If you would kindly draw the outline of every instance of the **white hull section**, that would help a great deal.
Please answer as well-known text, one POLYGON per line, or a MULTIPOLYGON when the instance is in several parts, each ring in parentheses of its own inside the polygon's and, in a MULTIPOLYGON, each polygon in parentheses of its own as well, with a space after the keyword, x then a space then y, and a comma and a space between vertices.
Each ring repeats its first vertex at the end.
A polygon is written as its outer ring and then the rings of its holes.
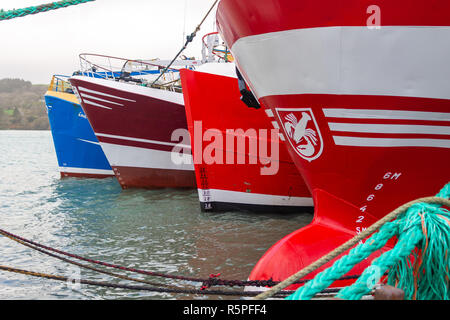
POLYGON ((325 27, 290 30, 245 37, 236 41, 231 50, 234 56, 239 57, 239 64, 245 67, 244 76, 257 98, 274 95, 305 94, 382 95, 443 99, 450 99, 450 63, 439 63, 443 61, 449 61, 450 42, 443 39, 450 39, 450 27, 383 26, 378 30, 371 30, 366 27, 325 27))
POLYGON ((99 142, 111 166, 126 167, 132 167, 156 169, 163 169, 184 170, 193 171, 194 168, 191 155, 185 155, 186 157, 184 164, 177 164, 172 161, 172 152, 156 150, 150 149, 99 142), (185 164, 190 163, 192 164, 185 164))

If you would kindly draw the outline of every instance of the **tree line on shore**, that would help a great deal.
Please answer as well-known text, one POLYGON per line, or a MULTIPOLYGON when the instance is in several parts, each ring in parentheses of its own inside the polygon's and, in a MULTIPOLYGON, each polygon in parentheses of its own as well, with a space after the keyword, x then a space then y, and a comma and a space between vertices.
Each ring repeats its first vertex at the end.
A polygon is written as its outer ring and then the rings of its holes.
POLYGON ((33 85, 30 81, 26 81, 22 79, 0 79, 0 130, 49 130, 50 128, 45 106, 44 95, 47 89, 48 85, 33 85))

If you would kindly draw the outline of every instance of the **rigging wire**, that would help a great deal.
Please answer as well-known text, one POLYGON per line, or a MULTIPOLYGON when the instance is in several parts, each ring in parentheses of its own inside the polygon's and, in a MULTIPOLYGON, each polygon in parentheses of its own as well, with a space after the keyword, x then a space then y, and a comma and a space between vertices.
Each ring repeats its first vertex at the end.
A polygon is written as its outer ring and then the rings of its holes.
POLYGON ((197 33, 200 29, 201 26, 209 15, 218 2, 220 0, 215 0, 213 4, 208 11, 199 24, 196 28, 194 32, 192 32, 188 37, 187 35, 186 41, 182 48, 180 50, 172 60, 167 66, 153 82, 150 86, 154 86, 157 81, 162 77, 171 66, 174 62, 179 56, 186 48, 189 43, 193 40, 197 33))

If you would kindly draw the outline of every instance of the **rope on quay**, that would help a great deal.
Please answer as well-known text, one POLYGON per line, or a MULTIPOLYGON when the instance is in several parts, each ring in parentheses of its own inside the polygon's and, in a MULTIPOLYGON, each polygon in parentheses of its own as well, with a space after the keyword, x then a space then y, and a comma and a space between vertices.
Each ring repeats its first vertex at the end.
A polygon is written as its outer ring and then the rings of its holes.
POLYGON ((434 197, 422 198, 406 203, 390 213, 367 229, 310 265, 275 286, 271 289, 255 297, 255 299, 265 299, 277 293, 348 250, 367 237, 374 233, 368 240, 349 251, 349 253, 338 260, 329 268, 322 272, 286 299, 293 300, 309 300, 317 293, 327 287, 365 258, 375 251, 382 248, 391 237, 398 236, 398 242, 394 248, 384 253, 372 262, 372 265, 365 270, 356 282, 340 291, 337 297, 346 299, 357 300, 372 290, 374 282, 378 283, 382 275, 388 271, 388 283, 399 287, 404 290, 406 299, 450 299, 449 278, 450 261, 448 255, 450 228, 450 215, 448 211, 440 206, 450 207, 450 182, 434 197))
POLYGON ((35 14, 48 11, 66 7, 85 3, 94 1, 96 0, 66 0, 44 4, 37 6, 32 6, 20 9, 14 9, 6 11, 0 9, 0 21, 14 19, 12 18, 22 17, 28 15, 35 14))

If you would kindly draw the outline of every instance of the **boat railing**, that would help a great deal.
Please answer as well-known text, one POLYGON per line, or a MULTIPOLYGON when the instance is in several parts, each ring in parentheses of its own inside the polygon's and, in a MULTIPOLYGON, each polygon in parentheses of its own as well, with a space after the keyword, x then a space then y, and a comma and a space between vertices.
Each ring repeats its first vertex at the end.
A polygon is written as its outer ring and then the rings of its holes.
POLYGON ((234 59, 231 53, 228 49, 223 40, 221 40, 218 32, 213 32, 205 34, 202 38, 202 62, 206 63, 207 62, 219 61, 220 62, 233 62, 234 59))
POLYGON ((73 74, 110 80, 130 83, 143 86, 149 86, 162 89, 181 92, 181 83, 179 74, 179 70, 183 68, 195 69, 195 67, 208 62, 229 62, 233 61, 233 57, 225 45, 220 39, 218 32, 212 32, 202 36, 202 60, 197 60, 184 56, 174 61, 170 60, 150 59, 146 60, 134 59, 129 59, 105 55, 88 53, 83 53, 79 55, 80 61, 80 71, 73 74), (169 69, 165 70, 169 65, 169 69))
MULTIPOLYGON (((116 81, 126 82, 144 86, 149 86, 157 77, 165 67, 169 65, 170 61, 157 59, 145 60, 129 59, 97 54, 83 53, 79 55, 80 59, 80 70, 73 75, 80 75, 116 81)), ((165 72, 156 85, 162 89, 178 91, 178 87, 182 87, 179 83, 179 68, 193 68, 201 63, 201 61, 186 58, 175 61, 167 72, 165 72)))
POLYGON ((48 91, 60 92, 69 93, 73 93, 72 87, 68 80, 70 76, 64 75, 53 75, 52 79, 48 88, 48 91))

